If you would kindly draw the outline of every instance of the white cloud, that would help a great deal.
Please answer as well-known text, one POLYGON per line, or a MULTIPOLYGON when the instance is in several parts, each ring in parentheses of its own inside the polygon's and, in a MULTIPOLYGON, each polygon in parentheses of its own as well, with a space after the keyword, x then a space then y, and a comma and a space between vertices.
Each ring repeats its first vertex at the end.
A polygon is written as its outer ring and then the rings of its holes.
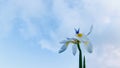
POLYGON ((19 31, 23 38, 28 39, 32 37, 36 37, 37 33, 37 29, 34 24, 31 24, 33 23, 26 21, 28 22, 24 21, 27 23, 23 24, 27 26, 19 28, 19 31))
MULTIPOLYGON (((28 38, 29 37, 34 37, 43 36, 44 33, 43 32, 48 32, 44 34, 49 36, 50 39, 52 39, 52 41, 46 38, 41 38, 39 43, 42 47, 53 51, 53 50, 58 48, 56 47, 54 47, 60 45, 59 44, 59 41, 67 37, 74 37, 74 28, 81 28, 81 32, 88 32, 89 28, 93 23, 94 27, 92 35, 94 33, 96 38, 101 38, 101 35, 103 39, 101 41, 104 39, 104 42, 106 40, 110 41, 106 37, 110 36, 110 38, 109 39, 111 38, 117 40, 114 38, 120 39, 119 35, 120 33, 117 29, 119 29, 119 24, 120 20, 119 19, 119 15, 116 15, 120 13, 119 7, 118 0, 113 1, 113 0, 108 1, 98 0, 100 1, 90 0, 85 0, 80 2, 82 3, 77 3, 80 1, 76 0, 75 1, 75 2, 72 0, 53 0, 52 8, 50 8, 54 10, 50 10, 50 13, 45 13, 48 12, 47 7, 43 1, 41 0, 19 0, 11 0, 13 1, 5 2, 6 6, 5 6, 1 9, 0 16, 1 23, 2 27, 0 27, 0 32, 4 34, 1 35, 8 34, 9 34, 14 26, 13 23, 11 23, 17 16, 23 20, 25 22, 24 25, 26 25, 24 29, 24 27, 19 28, 19 30, 21 33, 21 35, 28 38), (31 20, 31 16, 33 18, 43 19, 46 18, 45 15, 49 14, 52 13, 50 17, 53 15, 58 19, 59 23, 59 25, 55 30, 51 29, 48 28, 53 26, 50 25, 50 26, 46 24, 50 23, 48 22, 43 22, 39 21, 40 25, 39 25, 35 23, 31 20), (74 8, 70 8, 69 5, 70 3, 73 7, 74 8), (83 5, 78 5, 78 4, 82 4, 83 5), (45 26, 47 26, 47 30, 45 26), (55 45, 53 44, 51 43, 55 43, 55 45), (41 29, 39 28, 40 26, 41 28, 41 29), (7 24, 9 25, 6 25, 7 24), (44 43, 46 44, 43 44, 44 43)), ((57 24, 55 23, 53 22, 53 24, 57 24)))
POLYGON ((54 45, 53 44, 46 40, 43 40, 43 39, 39 42, 39 46, 40 44, 42 49, 46 49, 54 52, 56 51, 53 46, 50 45, 54 45))
MULTIPOLYGON (((32 17, 40 17, 40 15, 44 14, 45 10, 46 9, 44 4, 43 4, 42 0, 13 0, 11 1, 14 5, 15 6, 19 9, 20 9, 20 10, 22 14, 20 15, 25 16, 29 17, 27 18, 32 17)), ((17 10, 17 9, 16 8, 16 10, 17 10)))
POLYGON ((101 6, 102 4, 105 9, 106 10, 108 10, 106 11, 110 13, 119 12, 120 14, 119 10, 120 11, 119 5, 120 6, 119 2, 120 2, 119 0, 104 0, 106 1, 102 0, 98 2, 101 2, 101 6))
POLYGON ((109 24, 111 21, 109 17, 105 16, 103 17, 103 21, 105 24, 109 24))
POLYGON ((61 47, 57 45, 61 45, 59 43, 59 39, 58 41, 55 37, 54 40, 41 39, 38 43, 38 45, 40 45, 42 49, 46 49, 53 52, 58 53, 59 47, 61 47))
POLYGON ((34 38, 37 32, 37 29, 35 25, 34 27, 33 21, 32 23, 31 18, 41 18, 46 12, 45 13, 46 7, 43 3, 42 0, 12 0, 10 1, 5 1, 1 3, 5 3, 3 4, 1 4, 0 11, 1 9, 0 14, 0 27, 1 37, 8 37, 8 35, 10 35, 13 30, 13 29, 15 26, 17 30, 18 29, 24 37, 28 37, 27 36, 29 37, 34 36, 34 38), (20 19, 24 21, 22 22, 20 23, 24 23, 23 22, 25 23, 23 24, 27 26, 24 28, 20 27, 22 28, 17 27, 13 24, 15 24, 19 21, 15 22, 18 17, 20 19))
POLYGON ((103 48, 103 52, 102 50, 103 54, 102 57, 98 57, 103 59, 101 59, 101 66, 103 63, 104 67, 105 68, 107 68, 105 67, 110 68, 119 68, 120 67, 119 62, 120 64, 120 48, 115 48, 117 47, 113 44, 111 45, 107 45, 107 47, 103 48))
POLYGON ((16 16, 15 17, 15 13, 14 9, 15 9, 12 5, 8 4, 4 5, 6 6, 1 6, 0 9, 1 7, 0 12, 0 37, 4 38, 2 37, 8 37, 8 34, 10 34, 13 28, 13 21, 16 16))
POLYGON ((100 68, 119 68, 120 67, 119 62, 120 64, 120 49, 118 45, 120 44, 111 44, 107 43, 109 44, 104 44, 101 46, 96 46, 100 48, 96 48, 93 53, 94 54, 88 55, 86 56, 90 57, 86 60, 90 60, 88 62, 88 66, 90 66, 92 68, 97 68, 95 67, 100 68))

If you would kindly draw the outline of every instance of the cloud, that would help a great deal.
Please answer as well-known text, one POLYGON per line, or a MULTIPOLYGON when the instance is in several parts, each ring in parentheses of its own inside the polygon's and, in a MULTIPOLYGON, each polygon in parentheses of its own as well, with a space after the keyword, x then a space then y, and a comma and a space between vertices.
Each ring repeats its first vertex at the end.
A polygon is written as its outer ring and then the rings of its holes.
MULTIPOLYGON (((10 1, 7 1, 3 2, 7 5, 2 5, 0 14, 2 15, 0 16, 1 24, 0 22, 1 26, 0 29, 2 38, 4 34, 6 36, 12 32, 14 32, 13 29, 14 28, 18 29, 19 32, 23 38, 28 38, 28 39, 32 38, 36 38, 40 40, 43 39, 49 42, 55 43, 57 39, 59 41, 67 37, 74 37, 74 28, 81 28, 81 32, 86 33, 89 31, 89 27, 90 27, 92 23, 94 27, 93 31, 93 34, 97 34, 95 36, 97 39, 98 37, 100 41, 108 42, 110 41, 117 40, 119 39, 118 35, 119 37, 120 32, 115 29, 119 29, 119 15, 115 14, 118 10, 117 9, 118 4, 116 0, 114 2, 110 0, 109 3, 106 1, 97 1, 91 0, 93 1, 87 0, 81 1, 77 0, 73 1, 74 0, 54 0, 50 1, 34 0, 27 1, 19 0, 16 1, 14 0, 10 1), (108 8, 111 3, 114 5, 112 5, 114 9, 105 9, 103 8, 108 8), (20 24, 19 27, 16 27, 16 23, 20 24), (52 40, 55 39, 54 42, 49 40, 52 40), (56 35, 55 36, 54 38, 52 34, 56 35), (110 10, 113 12, 108 12, 110 10), (116 5, 115 3, 117 3, 117 6, 116 5), (112 38, 112 40, 109 39, 112 38), (108 29, 109 27, 109 31, 108 29), (4 9, 5 8, 7 9, 4 9), (104 37, 101 37, 102 36, 104 37)), ((94 36, 93 38, 95 39, 94 36)), ((51 46, 53 46, 52 44, 51 46)), ((99 44, 99 41, 98 42, 99 44)))
POLYGON ((39 46, 40 44, 42 49, 46 49, 53 52, 56 52, 57 49, 54 49, 56 48, 51 45, 56 45, 49 42, 50 41, 44 40, 43 39, 39 42, 39 46))
POLYGON ((90 61, 88 62, 89 64, 87 65, 93 68, 97 68, 95 67, 102 68, 119 68, 120 67, 119 62, 120 64, 120 57, 119 59, 120 55, 120 52, 119 54, 120 50, 120 49, 118 45, 120 44, 111 44, 107 43, 109 44, 104 43, 103 45, 105 45, 101 47, 100 45, 99 48, 96 48, 94 53, 93 54, 95 55, 90 56, 92 55, 89 56, 88 54, 89 59, 88 60, 90 61))
MULTIPOLYGON (((40 17, 40 15, 42 15, 44 11, 44 7, 41 1, 41 0, 40 1, 38 0, 23 1, 19 0, 15 1, 16 0, 13 0, 9 1, 2 1, 2 3, 5 3, 1 5, 0 10, 1 8, 0 15, 0 22, 1 26, 0 29, 1 33, 1 37, 5 37, 3 36, 7 37, 9 33, 10 35, 13 29, 16 25, 14 25, 14 24, 18 23, 14 21, 18 18, 18 17, 24 21, 26 22, 24 23, 28 23, 27 19, 28 21, 29 19, 29 23, 28 25, 29 27, 29 24, 31 24, 33 23, 30 23, 31 22, 30 17, 40 17)), ((28 28, 28 29, 33 31, 33 30, 31 27, 30 29, 28 28)))

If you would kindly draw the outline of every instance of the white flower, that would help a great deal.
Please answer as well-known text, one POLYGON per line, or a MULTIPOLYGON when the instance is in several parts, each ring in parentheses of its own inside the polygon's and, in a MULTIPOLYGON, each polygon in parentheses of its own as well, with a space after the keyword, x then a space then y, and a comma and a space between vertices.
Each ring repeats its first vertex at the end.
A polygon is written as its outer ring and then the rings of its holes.
POLYGON ((61 53, 65 51, 70 43, 74 44, 72 46, 72 51, 73 55, 75 55, 77 51, 77 45, 81 43, 84 43, 84 46, 86 50, 90 53, 92 53, 93 49, 92 45, 90 41, 87 36, 91 33, 93 26, 91 26, 90 31, 90 33, 89 31, 87 35, 86 35, 82 33, 79 33, 79 29, 77 30, 75 29, 76 34, 76 38, 67 38, 67 39, 62 41, 62 42, 60 43, 64 45, 60 48, 59 53, 61 53))

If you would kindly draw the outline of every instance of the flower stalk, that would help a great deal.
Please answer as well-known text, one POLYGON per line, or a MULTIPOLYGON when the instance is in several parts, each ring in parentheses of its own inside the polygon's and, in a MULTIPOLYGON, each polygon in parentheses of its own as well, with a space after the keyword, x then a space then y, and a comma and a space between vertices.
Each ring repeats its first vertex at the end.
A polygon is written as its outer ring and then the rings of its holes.
POLYGON ((79 68, 82 68, 82 53, 79 43, 77 45, 79 52, 79 68))
POLYGON ((85 55, 84 58, 82 63, 82 53, 79 43, 79 41, 77 45, 79 52, 79 68, 86 68, 85 55), (83 65, 82 66, 82 64, 83 64, 83 65))
POLYGON ((86 68, 85 56, 84 57, 83 64, 83 68, 86 68))

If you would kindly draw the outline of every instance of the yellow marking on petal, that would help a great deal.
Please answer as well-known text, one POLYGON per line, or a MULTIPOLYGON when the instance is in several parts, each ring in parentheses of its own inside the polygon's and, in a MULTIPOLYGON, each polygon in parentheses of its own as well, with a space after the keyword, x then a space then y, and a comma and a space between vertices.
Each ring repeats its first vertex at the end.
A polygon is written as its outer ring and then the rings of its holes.
POLYGON ((64 44, 67 46, 71 43, 73 44, 77 44, 81 42, 78 40, 71 40, 73 41, 68 41, 64 44))
POLYGON ((70 41, 72 42, 70 43, 77 44, 81 41, 77 40, 73 40, 74 41, 70 41))
POLYGON ((87 41, 85 41, 84 44, 87 45, 90 43, 87 41))
POLYGON ((66 42, 66 46, 70 45, 69 44, 69 42, 66 42))
POLYGON ((80 37, 80 39, 83 35, 84 34, 80 33, 76 35, 78 36, 76 37, 80 37))

